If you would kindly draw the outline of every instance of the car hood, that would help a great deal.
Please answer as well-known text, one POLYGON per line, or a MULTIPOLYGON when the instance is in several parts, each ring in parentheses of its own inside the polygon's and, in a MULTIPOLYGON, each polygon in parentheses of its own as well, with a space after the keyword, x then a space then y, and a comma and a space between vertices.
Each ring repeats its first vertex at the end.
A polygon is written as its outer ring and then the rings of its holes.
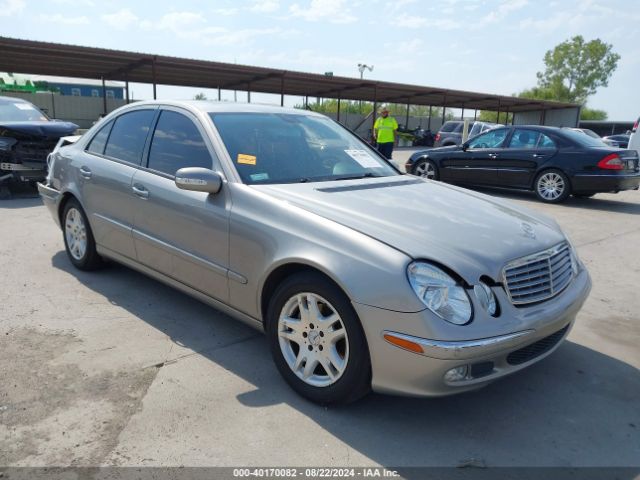
POLYGON ((401 176, 373 179, 332 182, 253 186, 258 190, 303 209, 348 227, 378 240, 404 253, 414 259, 432 260, 452 269, 470 284, 475 284, 484 274, 499 282, 502 268, 508 261, 549 248, 565 240, 564 234, 552 219, 513 205, 506 201, 442 183, 420 179, 410 176, 401 176))
POLYGON ((58 138, 62 136, 66 136, 72 134, 79 126, 71 122, 57 121, 26 121, 16 122, 6 121, 4 122, 0 122, 0 131, 5 130, 25 135, 53 138, 58 138))

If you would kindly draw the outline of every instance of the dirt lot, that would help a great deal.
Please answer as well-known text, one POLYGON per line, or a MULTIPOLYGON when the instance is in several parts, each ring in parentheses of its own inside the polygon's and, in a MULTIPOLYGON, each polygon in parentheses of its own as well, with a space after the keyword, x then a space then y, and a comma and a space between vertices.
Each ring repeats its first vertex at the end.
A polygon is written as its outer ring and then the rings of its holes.
POLYGON ((0 465, 195 465, 458 466, 472 461, 487 466, 627 466, 640 467, 640 192, 600 195, 590 200, 571 199, 562 206, 541 205, 529 194, 485 192, 554 216, 573 239, 592 276, 594 289, 567 342, 554 354, 532 368, 474 393, 440 399, 412 399, 373 395, 345 408, 322 408, 295 396, 277 373, 263 336, 213 309, 140 274, 115 264, 95 274, 75 271, 65 256, 61 234, 38 198, 17 198, 0 203, 0 277, 0 465))

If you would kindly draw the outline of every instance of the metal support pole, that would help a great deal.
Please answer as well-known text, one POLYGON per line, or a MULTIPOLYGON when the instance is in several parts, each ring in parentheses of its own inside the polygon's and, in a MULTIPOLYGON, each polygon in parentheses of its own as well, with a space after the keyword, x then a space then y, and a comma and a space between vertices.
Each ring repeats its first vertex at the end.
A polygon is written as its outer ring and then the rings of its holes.
POLYGON ((338 96, 337 103, 337 121, 340 122, 340 114, 341 100, 340 96, 338 96))
POLYGON ((446 120, 446 114, 445 116, 446 110, 446 93, 443 97, 443 101, 442 120, 442 124, 443 126, 446 120))
POLYGON ((410 106, 409 99, 407 103, 406 115, 405 128, 408 129, 409 127, 409 118, 410 106))
POLYGON ((309 104, 308 101, 309 97, 307 95, 305 98, 305 109, 308 109, 309 104))
POLYGON ((106 90, 105 79, 106 78, 102 77, 102 87, 103 107, 103 114, 106 115, 107 113, 107 109, 106 90))
POLYGON ((497 114, 497 116, 496 123, 500 123, 500 112, 498 109, 497 114))
POLYGON ((218 101, 221 101, 221 87, 218 87, 218 101))
POLYGON ((126 104, 129 104, 130 102, 129 84, 128 78, 125 82, 126 101, 126 104))
POLYGON ((432 111, 432 107, 430 104, 429 109, 429 114, 428 125, 427 129, 430 130, 431 130, 431 123, 432 111))
POLYGON ((55 99, 54 92, 51 92, 51 96, 52 114, 52 118, 56 119, 55 103, 55 99))
POLYGON ((374 98, 372 116, 372 133, 373 131, 373 126, 375 125, 377 109, 377 85, 374 85, 374 98))
POLYGON ((282 75, 281 80, 281 106, 284 106, 284 75, 282 75))
POLYGON ((461 120, 464 120, 464 105, 461 110, 461 120))
POLYGON ((477 109, 475 109, 474 112, 474 123, 477 119, 477 109))
POLYGON ((153 92, 153 100, 157 99, 157 91, 156 70, 156 61, 155 56, 152 61, 152 72, 153 92))
POLYGON ((247 85, 247 103, 251 103, 251 85, 249 82, 247 85))

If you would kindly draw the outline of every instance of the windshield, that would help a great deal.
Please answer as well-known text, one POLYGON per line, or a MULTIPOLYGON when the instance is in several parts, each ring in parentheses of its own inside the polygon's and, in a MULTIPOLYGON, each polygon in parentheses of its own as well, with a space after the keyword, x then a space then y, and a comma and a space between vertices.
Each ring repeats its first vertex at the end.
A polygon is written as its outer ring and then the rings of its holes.
POLYGON ((243 182, 249 184, 285 183, 324 181, 398 175, 397 171, 381 158, 357 137, 333 121, 325 117, 297 114, 263 113, 209 113, 243 182))
POLYGON ((585 134, 580 131, 576 131, 571 129, 563 129, 563 132, 572 140, 582 146, 591 147, 599 147, 608 146, 599 138, 594 138, 585 134))
POLYGON ((46 115, 30 103, 26 102, 15 101, 0 99, 0 121, 48 121, 46 115))

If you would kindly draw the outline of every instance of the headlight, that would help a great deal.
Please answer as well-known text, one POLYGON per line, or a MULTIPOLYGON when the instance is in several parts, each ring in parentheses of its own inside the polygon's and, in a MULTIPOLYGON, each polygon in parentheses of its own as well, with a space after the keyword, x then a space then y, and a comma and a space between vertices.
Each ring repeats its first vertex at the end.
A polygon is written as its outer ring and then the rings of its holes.
POLYGON ((7 151, 11 149, 12 147, 17 141, 16 139, 8 137, 0 137, 0 151, 7 151))
POLYGON ((472 316, 472 308, 470 300, 463 286, 459 285, 457 281, 441 269, 426 262, 413 262, 408 267, 408 276, 411 286, 418 297, 430 310, 441 318, 456 325, 463 325, 469 322, 472 316))
POLYGON ((481 282, 474 286, 474 292, 481 306, 492 316, 496 316, 497 312, 497 301, 495 296, 492 290, 486 283, 481 282))

